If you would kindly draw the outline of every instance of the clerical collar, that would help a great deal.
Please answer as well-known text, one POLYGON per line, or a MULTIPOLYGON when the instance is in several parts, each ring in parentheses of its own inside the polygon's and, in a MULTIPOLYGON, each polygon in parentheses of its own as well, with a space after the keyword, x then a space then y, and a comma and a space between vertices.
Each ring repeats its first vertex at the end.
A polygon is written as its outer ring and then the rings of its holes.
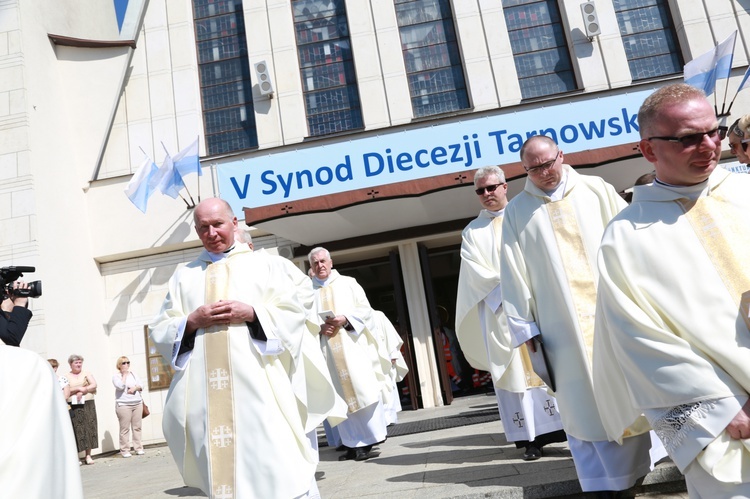
POLYGON ((498 217, 503 215, 505 208, 502 209, 497 211, 487 210, 488 213, 494 218, 498 217))
POLYGON ((229 256, 229 252, 233 249, 233 247, 228 250, 221 253, 215 253, 207 251, 207 253, 213 264, 228 257, 229 256))
POLYGON ((559 184, 553 189, 549 191, 544 191, 546 195, 554 201, 558 201, 562 199, 564 195, 565 191, 565 187, 568 179, 568 171, 564 169, 562 178, 559 184))
POLYGON ((324 287, 330 278, 330 274, 329 273, 329 277, 323 280, 320 279, 315 276, 312 276, 312 278, 319 286, 324 287))
POLYGON ((682 186, 672 185, 662 181, 657 178, 654 182, 664 188, 678 194, 682 197, 695 201, 699 198, 706 189, 708 185, 708 179, 698 184, 690 186, 682 186))
POLYGON ((678 189, 692 190, 692 188, 697 188, 702 191, 708 181, 708 179, 700 183, 694 185, 688 186, 675 185, 667 183, 662 181, 658 178, 655 178, 655 182, 663 186, 678 189))
POLYGON ((231 247, 224 251, 222 252, 226 254, 231 252, 234 248, 236 246, 232 245, 231 247))

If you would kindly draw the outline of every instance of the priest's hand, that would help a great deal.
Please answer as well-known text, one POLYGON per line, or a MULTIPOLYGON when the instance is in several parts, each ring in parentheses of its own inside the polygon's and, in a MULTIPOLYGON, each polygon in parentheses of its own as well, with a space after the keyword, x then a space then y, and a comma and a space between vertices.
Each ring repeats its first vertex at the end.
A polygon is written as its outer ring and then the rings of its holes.
POLYGON ((194 311, 188 316, 185 331, 189 333, 201 328, 205 328, 216 325, 222 325, 235 324, 255 321, 255 313, 253 307, 243 302, 232 300, 221 300, 214 303, 201 306, 194 311))
POLYGON ((326 319, 325 324, 327 324, 339 328, 345 327, 348 323, 347 318, 343 315, 338 315, 334 317, 330 317, 326 319))
POLYGON ((738 440, 750 438, 750 399, 744 405, 740 411, 729 424, 726 429, 731 437, 738 440))
POLYGON ((338 332, 340 328, 329 322, 330 319, 321 325, 320 335, 321 334, 325 335, 323 336, 331 337, 335 336, 338 332))

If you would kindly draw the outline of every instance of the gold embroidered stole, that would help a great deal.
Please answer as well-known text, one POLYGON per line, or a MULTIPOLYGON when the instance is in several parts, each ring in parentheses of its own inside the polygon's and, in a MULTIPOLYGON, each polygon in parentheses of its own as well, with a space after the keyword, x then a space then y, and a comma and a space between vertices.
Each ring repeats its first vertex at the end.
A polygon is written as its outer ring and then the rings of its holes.
POLYGON ((739 308, 746 325, 750 329, 749 307, 750 303, 750 268, 743 261, 743 255, 737 254, 736 250, 747 251, 750 246, 750 231, 748 231, 746 218, 737 217, 736 211, 732 210, 731 204, 715 193, 709 196, 700 197, 696 202, 685 199, 677 200, 697 236, 735 303, 739 308))
MULTIPOLYGON (((361 409, 352 382, 349 370, 344 353, 342 334, 347 334, 338 329, 335 335, 327 338, 329 348, 332 355, 337 375, 343 390, 344 399, 347 404, 349 414, 361 409)), ((328 310, 336 312, 333 288, 330 285, 319 288, 322 310, 328 310)))
POLYGON ((578 323, 582 336, 590 366, 593 358, 594 321, 596 305, 596 284, 594 280, 594 275, 573 206, 569 199, 565 198, 555 202, 548 202, 546 205, 560 255, 560 259, 566 275, 571 293, 578 323))
MULTIPOLYGON (((211 497, 220 497, 230 499, 234 497, 235 483, 235 432, 229 334, 228 327, 224 325, 206 328, 204 335, 207 403, 207 430, 209 434, 209 465, 211 497)), ((208 265, 206 273, 206 290, 205 303, 209 304, 228 298, 229 282, 229 269, 227 259, 208 265)))
MULTIPOLYGON (((526 385, 528 387, 540 387, 545 385, 539 376, 534 372, 530 357, 525 343, 518 348, 524 372, 526 385)), ((503 216, 498 216, 493 218, 492 222, 495 244, 495 251, 499 252, 501 249, 501 231, 503 216)))

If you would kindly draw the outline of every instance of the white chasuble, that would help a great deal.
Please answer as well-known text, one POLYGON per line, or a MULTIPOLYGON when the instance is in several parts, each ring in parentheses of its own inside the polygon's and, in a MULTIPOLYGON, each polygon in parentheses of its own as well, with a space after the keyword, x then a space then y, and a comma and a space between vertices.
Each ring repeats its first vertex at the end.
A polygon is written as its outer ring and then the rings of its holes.
POLYGON ((507 316, 517 322, 536 323, 541 333, 557 384, 556 397, 566 433, 584 441, 607 441, 607 434, 602 426, 593 392, 590 345, 591 333, 590 324, 594 307, 592 289, 597 279, 595 260, 601 237, 607 224, 626 204, 612 186, 597 177, 580 174, 565 164, 568 177, 562 199, 554 202, 527 179, 525 190, 510 201, 505 210, 502 231, 501 267, 503 304, 507 316), (565 220, 575 220, 577 227, 572 227, 565 220), (570 230, 576 230, 575 238, 570 234, 570 230))
POLYGON ((494 310, 488 305, 480 306, 491 293, 496 292, 501 280, 500 272, 501 228, 503 216, 494 216, 486 210, 482 210, 477 218, 467 225, 462 234, 461 260, 456 307, 456 332, 464 356, 474 368, 490 372, 495 387, 507 391, 520 393, 531 387, 544 385, 533 371, 525 346, 518 349, 512 348, 506 318, 501 305, 494 310))
POLYGON ((37 354, 19 347, 0 345, 0 379, 5 380, 0 397, 0 406, 3 416, 3 423, 0 429, 0 496, 10 498, 50 498, 83 499, 83 492, 76 444, 67 404, 59 384, 49 363, 37 354))
MULTIPOLYGON (((744 400, 750 391, 750 334, 746 320, 746 299, 750 284, 750 269, 745 262, 750 240, 750 226, 746 223, 750 209, 750 176, 729 173, 718 167, 710 176, 695 203, 678 190, 656 184, 635 188, 633 204, 614 220, 605 233, 598 263, 601 275, 598 300, 597 339, 594 352, 597 396, 608 402, 602 412, 610 436, 615 437, 643 411, 653 409, 667 410, 728 397, 744 400)), ((730 439, 724 430, 696 456, 696 461, 718 480, 730 483, 750 482, 750 441, 730 439)), ((679 442, 664 442, 668 449, 679 446, 679 442)))
POLYGON ((314 309, 316 314, 328 310, 347 317, 354 330, 350 332, 341 327, 334 337, 322 337, 323 349, 335 388, 347 404, 349 413, 355 412, 391 396, 388 389, 391 385, 390 377, 386 374, 390 367, 390 360, 384 346, 379 345, 372 331, 373 327, 372 310, 361 286, 351 277, 341 275, 333 268, 328 279, 322 288, 316 281, 312 281, 316 292, 314 309))
POLYGON ((186 484, 200 489, 210 497, 263 498, 287 499, 305 494, 313 481, 316 459, 304 427, 306 408, 295 394, 291 379, 300 361, 306 314, 296 295, 294 283, 280 262, 260 253, 253 253, 244 245, 237 245, 223 262, 212 264, 210 256, 204 251, 198 259, 177 270, 169 284, 169 291, 161 312, 150 326, 150 335, 162 355, 173 360, 188 315, 209 300, 222 297, 251 304, 268 341, 252 340, 247 323, 231 324, 224 331, 197 329, 193 350, 184 364, 174 366, 176 370, 165 404, 162 425, 166 440, 186 484), (219 270, 224 266, 226 282, 205 287, 210 267, 219 270), (225 463, 234 461, 234 485, 229 492, 231 478, 221 476, 225 463), (214 397, 227 394, 231 386, 231 401, 214 397), (233 449, 230 456, 226 453, 231 439, 233 449))

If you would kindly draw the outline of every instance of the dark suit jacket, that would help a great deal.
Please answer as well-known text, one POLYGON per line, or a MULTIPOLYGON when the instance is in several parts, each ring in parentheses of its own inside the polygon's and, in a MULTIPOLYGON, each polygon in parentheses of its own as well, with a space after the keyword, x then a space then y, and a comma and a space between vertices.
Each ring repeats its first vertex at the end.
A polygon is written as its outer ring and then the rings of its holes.
POLYGON ((17 306, 9 313, 0 310, 0 338, 6 345, 13 346, 19 346, 28 326, 28 324, 32 316, 32 312, 24 307, 17 306))

